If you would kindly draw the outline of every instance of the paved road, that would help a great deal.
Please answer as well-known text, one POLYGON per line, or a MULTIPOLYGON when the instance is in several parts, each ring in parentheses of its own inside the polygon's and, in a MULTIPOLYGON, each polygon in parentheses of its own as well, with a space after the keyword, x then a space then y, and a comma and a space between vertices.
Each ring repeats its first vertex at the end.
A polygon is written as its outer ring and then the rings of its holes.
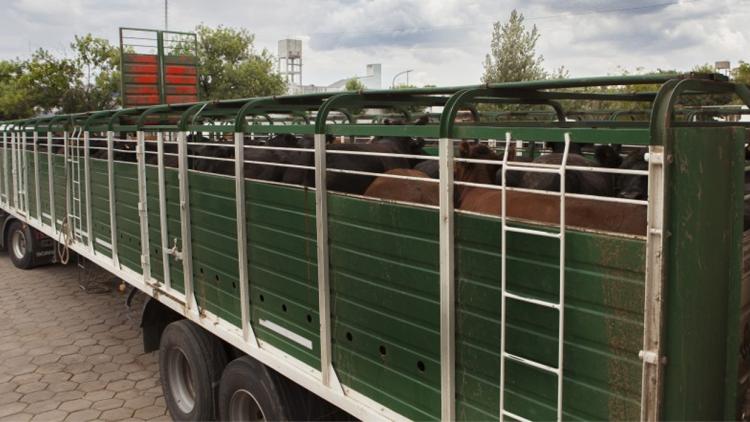
POLYGON ((144 354, 138 324, 138 306, 129 312, 125 306, 125 296, 114 289, 108 293, 93 294, 84 292, 79 286, 79 280, 102 279, 89 271, 80 272, 76 265, 63 266, 57 265, 26 271, 15 269, 5 252, 0 252, 0 421, 169 420, 160 386, 156 353, 144 354))

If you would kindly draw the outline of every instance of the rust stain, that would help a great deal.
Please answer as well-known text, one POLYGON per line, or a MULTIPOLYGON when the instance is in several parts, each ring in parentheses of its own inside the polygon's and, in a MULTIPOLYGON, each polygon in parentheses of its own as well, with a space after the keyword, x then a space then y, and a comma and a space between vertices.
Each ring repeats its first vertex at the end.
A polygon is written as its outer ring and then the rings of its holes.
POLYGON ((615 268, 624 252, 623 242, 602 238, 596 241, 600 252, 599 261, 605 279, 602 284, 602 300, 605 308, 613 311, 615 318, 608 319, 604 325, 607 341, 614 356, 608 357, 608 388, 613 394, 609 396, 608 409, 609 420, 628 420, 636 418, 636 415, 629 414, 629 409, 625 401, 618 398, 628 396, 628 380, 632 378, 633 365, 628 364, 628 360, 632 360, 633 354, 629 351, 638 346, 634 341, 642 337, 642 333, 633 333, 622 321, 628 319, 629 315, 625 308, 642 309, 643 305, 643 296, 629 297, 619 290, 612 281, 616 274, 615 268))

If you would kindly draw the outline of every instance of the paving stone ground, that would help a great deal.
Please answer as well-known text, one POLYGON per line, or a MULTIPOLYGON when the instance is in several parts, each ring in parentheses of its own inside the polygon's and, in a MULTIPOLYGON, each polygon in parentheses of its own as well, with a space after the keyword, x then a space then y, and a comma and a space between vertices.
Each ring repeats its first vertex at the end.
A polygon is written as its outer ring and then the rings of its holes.
POLYGON ((80 421, 99 420, 106 421, 171 420, 166 409, 159 381, 157 353, 144 354, 139 326, 139 307, 128 310, 125 305, 125 296, 114 288, 111 293, 93 294, 84 292, 79 286, 80 271, 76 265, 54 265, 26 271, 15 269, 5 251, 0 253, 0 421, 80 421))

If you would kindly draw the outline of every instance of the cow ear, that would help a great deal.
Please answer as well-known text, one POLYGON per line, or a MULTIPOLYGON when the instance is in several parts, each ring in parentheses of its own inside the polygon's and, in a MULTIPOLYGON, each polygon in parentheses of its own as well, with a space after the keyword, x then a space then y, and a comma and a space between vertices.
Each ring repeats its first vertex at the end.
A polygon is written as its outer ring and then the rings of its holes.
POLYGON ((414 124, 417 125, 424 125, 428 124, 429 120, 429 116, 428 115, 424 115, 422 116, 416 120, 414 124))
POLYGON ((468 142, 464 140, 460 142, 459 147, 459 156, 463 158, 468 158, 470 154, 470 147, 469 142, 468 142))
POLYGON ((419 149, 424 147, 425 143, 425 142, 424 138, 418 137, 412 141, 412 145, 416 148, 419 149))

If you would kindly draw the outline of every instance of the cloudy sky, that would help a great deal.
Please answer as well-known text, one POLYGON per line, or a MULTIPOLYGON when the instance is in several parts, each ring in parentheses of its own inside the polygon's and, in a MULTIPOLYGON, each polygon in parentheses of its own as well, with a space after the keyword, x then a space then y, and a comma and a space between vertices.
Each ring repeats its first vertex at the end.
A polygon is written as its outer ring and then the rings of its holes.
MULTIPOLYGON (((267 48, 275 54, 277 40, 291 36, 303 40, 304 83, 326 85, 339 79, 363 74, 367 63, 383 63, 383 84, 390 84, 393 74, 412 68, 411 82, 421 84, 454 85, 477 83, 481 75, 483 59, 489 48, 492 22, 506 20, 514 7, 526 16, 528 24, 535 24, 542 34, 537 50, 544 55, 546 68, 567 67, 572 76, 604 75, 625 69, 690 69, 695 65, 719 60, 750 61, 750 0, 632 0, 626 1, 582 0, 295 0, 276 1, 236 0, 169 0, 169 28, 176 30, 190 30, 198 24, 244 27, 255 34, 257 48, 267 48)), ((0 58, 24 57, 40 46, 59 54, 70 54, 68 46, 74 35, 87 33, 117 41, 117 28, 121 26, 163 28, 163 0, 0 0, 4 18, 0 30, 0 58)))

